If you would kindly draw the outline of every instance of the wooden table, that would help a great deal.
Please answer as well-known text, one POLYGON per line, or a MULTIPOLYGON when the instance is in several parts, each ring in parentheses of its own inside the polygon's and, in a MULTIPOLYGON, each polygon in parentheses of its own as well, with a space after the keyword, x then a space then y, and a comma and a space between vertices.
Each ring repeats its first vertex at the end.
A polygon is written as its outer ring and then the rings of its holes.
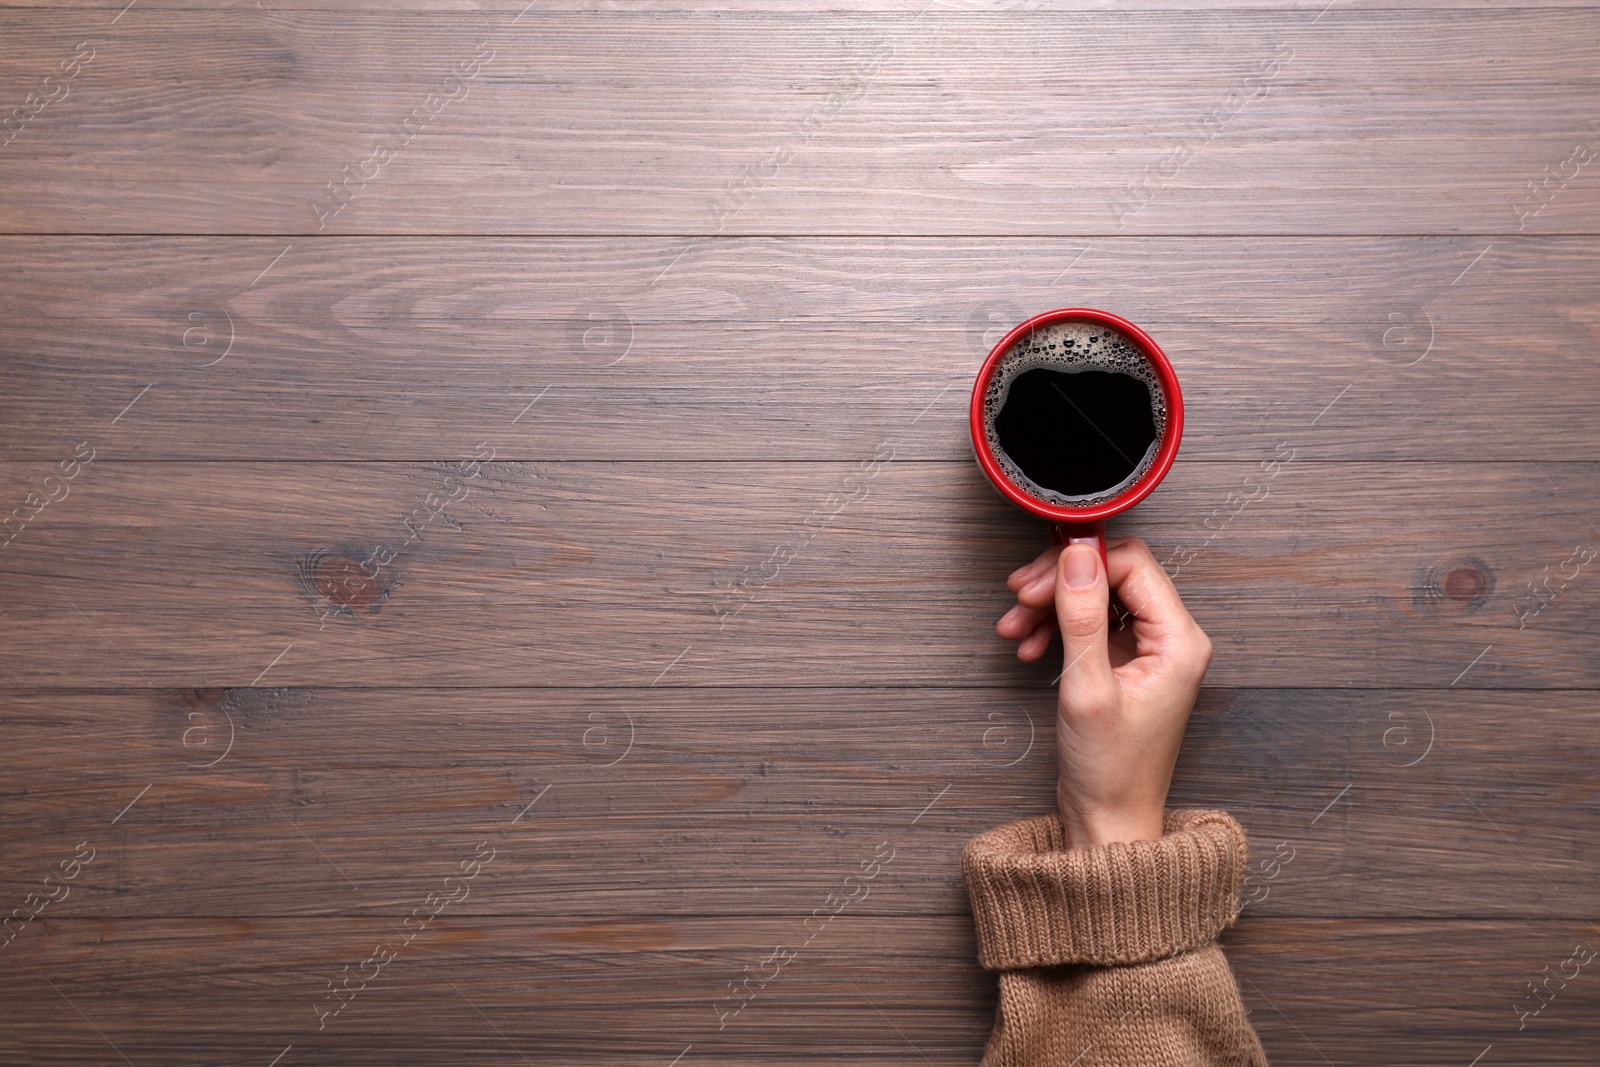
POLYGON ((1225 943, 1273 1064, 1593 1064, 1600 1025, 1597 947, 1600 438, 1595 257, 1600 205, 1600 11, 1570 3, 1212 3, 748 3, 416 2, 119 0, 0 11, 0 260, 0 591, 0 912, 22 909, 0 949, 0 1062, 32 1064, 975 1064, 992 1021, 993 977, 979 970, 956 858, 968 837, 1049 802, 1056 656, 1025 667, 993 633, 1008 572, 1044 547, 1044 528, 1000 500, 972 462, 964 412, 976 364, 1006 327, 1052 306, 1105 307, 1144 326, 1175 360, 1189 410, 1183 451, 1165 484, 1112 530, 1143 536, 1163 559, 1218 650, 1180 762, 1173 803, 1230 809, 1252 835, 1251 903, 1225 943), (869 893, 824 926, 803 922, 854 872, 877 867, 869 893))

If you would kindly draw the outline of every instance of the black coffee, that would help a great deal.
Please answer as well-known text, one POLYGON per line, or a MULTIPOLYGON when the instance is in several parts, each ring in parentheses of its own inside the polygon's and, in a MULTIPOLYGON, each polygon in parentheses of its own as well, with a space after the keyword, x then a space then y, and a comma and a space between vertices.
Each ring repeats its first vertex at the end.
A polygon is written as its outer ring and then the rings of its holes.
POLYGON ((1046 503, 1087 507, 1110 498, 1134 483, 1151 466, 1165 427, 1165 398, 1150 363, 1132 341, 1118 331, 1088 322, 1064 322, 1042 328, 1012 344, 991 378, 985 400, 985 428, 994 457, 1013 482, 1046 503))
POLYGON ((1023 372, 1012 383, 1007 399, 994 424, 1002 450, 1035 484, 1068 497, 1090 496, 1117 486, 1134 473, 1156 436, 1149 389, 1140 379, 1116 372, 1085 370, 1068 373, 1040 367, 1023 372))

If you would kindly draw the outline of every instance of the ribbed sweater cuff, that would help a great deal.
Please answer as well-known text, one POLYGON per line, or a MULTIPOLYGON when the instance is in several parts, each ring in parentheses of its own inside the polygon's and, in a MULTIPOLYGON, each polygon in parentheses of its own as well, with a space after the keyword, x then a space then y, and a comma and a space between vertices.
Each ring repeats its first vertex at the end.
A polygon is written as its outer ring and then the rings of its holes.
POLYGON ((1104 965, 1129 964, 1164 958, 1203 946, 1236 919, 1248 860, 1246 836, 1238 823, 1222 811, 1168 810, 1162 839, 1069 849, 1059 816, 1053 814, 1009 824, 974 838, 963 852, 962 863, 977 931, 980 963, 989 970, 1008 970, 1072 963, 1104 965))

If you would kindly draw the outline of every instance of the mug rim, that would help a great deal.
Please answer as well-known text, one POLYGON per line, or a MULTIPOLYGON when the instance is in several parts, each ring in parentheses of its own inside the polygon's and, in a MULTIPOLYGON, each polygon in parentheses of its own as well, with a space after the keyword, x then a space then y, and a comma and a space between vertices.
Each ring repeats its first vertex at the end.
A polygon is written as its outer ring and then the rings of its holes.
POLYGON ((1116 314, 1090 308, 1060 308, 1034 315, 1009 331, 993 348, 978 371, 969 408, 969 422, 976 459, 993 485, 1012 502, 1035 515, 1057 522, 1089 522, 1121 513, 1145 498, 1164 477, 1176 457, 1181 440, 1183 424, 1183 407, 1176 374, 1168 358, 1154 340, 1138 326, 1116 314), (1097 323, 1123 332, 1139 347, 1156 372, 1167 402, 1166 426, 1153 463, 1139 480, 1111 499, 1089 507, 1071 507, 1046 503, 1022 491, 1005 475, 988 444, 983 423, 985 391, 996 367, 1015 341, 1031 331, 1060 322, 1076 320, 1097 323))

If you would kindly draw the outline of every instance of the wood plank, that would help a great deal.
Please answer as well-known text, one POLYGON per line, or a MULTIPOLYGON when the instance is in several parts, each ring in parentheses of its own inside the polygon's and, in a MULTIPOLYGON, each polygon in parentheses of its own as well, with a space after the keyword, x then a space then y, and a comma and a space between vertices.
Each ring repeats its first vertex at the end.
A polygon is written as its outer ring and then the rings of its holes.
MULTIPOLYGON (((1043 548, 1044 526, 1003 501, 973 465, 873 462, 853 464, 488 464, 480 468, 400 464, 146 464, 93 460, 0 551, 7 612, 0 626, 0 676, 9 685, 212 687, 267 684, 595 686, 812 684, 921 685, 1045 684, 1057 665, 1019 665, 991 626, 1012 602, 1003 577, 1043 548)), ((1178 463, 1160 489, 1112 530, 1143 535, 1169 567, 1219 650, 1210 679, 1220 686, 1573 688, 1600 683, 1589 625, 1595 593, 1588 566, 1600 482, 1594 464, 1300 464, 1178 463)), ((18 504, 49 488, 31 467, 4 478, 18 504)))
POLYGON ((962 418, 971 375, 994 335, 1030 312, 1071 302, 1111 308, 1150 328, 1177 360, 1190 410, 1183 457, 1160 492, 1112 527, 1149 538, 1219 648, 1175 777, 1174 803, 1230 809, 1252 836, 1251 904, 1225 942, 1273 1064, 1588 1063, 1600 1033, 1600 987, 1587 964, 1534 1015, 1528 987, 1600 937, 1592 874, 1600 855, 1600 667, 1594 658, 1595 410, 1595 163, 1536 194, 1528 185, 1600 145, 1593 3, 1165 0, 798 2, 284 0, 222 9, 188 0, 0 2, 0 110, 25 102, 83 41, 95 50, 62 97, 0 143, 0 568, 0 900, 23 902, 80 846, 97 850, 63 898, 0 945, 0 1061, 34 1063, 974 1063, 990 1028, 994 979, 978 970, 956 859, 973 833, 1043 809, 1051 787, 1053 661, 1024 668, 992 633, 1007 571, 1042 547, 1041 525, 1004 506, 973 468, 962 418), (483 874, 324 1030, 314 1011, 335 980, 492 846, 483 874), (336 215, 327 190, 486 40, 495 55, 336 215), (867 896, 808 940, 806 918, 878 849, 894 850, 867 896), (737 1016, 729 990, 785 943, 803 951, 737 1016), (400 554, 370 578, 360 564, 385 544, 400 554))
MULTIPOLYGON (((843 914, 832 920, 737 1015, 727 1016, 728 986, 780 946, 800 945, 793 921, 593 915, 589 921, 528 918, 465 920, 443 915, 407 945, 388 918, 263 920, 179 919, 53 922, 49 931, 10 947, 30 972, 51 974, 52 985, 8 977, 7 1051, 38 1064, 79 1063, 111 1056, 107 1041, 135 1063, 199 1064, 248 1057, 266 1062, 292 1044, 284 1062, 390 1063, 402 1053, 408 1061, 526 1062, 532 1054, 562 1062, 751 1062, 975 1062, 987 1037, 994 1002, 993 979, 977 968, 969 920, 962 916, 881 920, 843 914), (398 951, 319 1033, 317 1008, 329 981, 360 970, 378 944, 398 951), (198 1000, 177 993, 203 988, 198 1000)), ((1567 959, 1577 941, 1594 945, 1593 924, 1549 921, 1318 921, 1250 919, 1224 939, 1272 1063, 1321 1063, 1330 1054, 1370 1062, 1458 1066, 1494 1044, 1498 1063, 1579 1063, 1600 1033, 1600 984, 1573 978, 1519 1034, 1512 1006, 1528 995, 1523 983, 1567 959)))
POLYGON ((1249 1010, 1273 1064, 1326 1064, 1331 1054, 1363 1063, 1408 1064, 1529 1063, 1566 1064, 1582 1062, 1594 1042, 1590 1030, 1600 1022, 1600 983, 1561 982, 1559 971, 1572 975, 1574 947, 1581 943, 1592 953, 1600 926, 1593 922, 1333 922, 1247 919, 1224 939, 1249 1010), (1542 995, 1550 999, 1541 1010, 1527 985, 1556 974, 1542 995))
MULTIPOLYGON (((484 840, 500 854, 492 887, 461 902, 451 916, 623 914, 761 916, 804 914, 882 842, 896 855, 852 914, 908 917, 966 912, 958 865, 963 843, 985 829, 1044 811, 1054 784, 1053 695, 1025 689, 762 689, 715 690, 280 689, 5 692, 0 745, 27 756, 0 769, 5 806, 0 898, 21 901, 82 843, 96 853, 50 918, 395 914, 426 895, 484 840)), ((1195 713, 1174 786, 1173 805, 1229 809, 1252 836, 1248 916, 1595 918, 1592 871, 1600 856, 1600 807, 1591 784, 1600 700, 1592 691, 1531 693, 1206 689, 1195 713)))
POLYGON ((133 9, 113 26, 102 12, 9 10, 0 15, 0 64, 16 70, 6 94, 21 103, 87 39, 95 50, 57 103, 46 104, 0 155, 8 233, 792 233, 1024 234, 1195 233, 1595 233, 1600 184, 1562 178, 1544 209, 1526 188, 1596 134, 1592 47, 1600 19, 1595 10, 1246 12, 821 14, 541 13, 298 11, 243 7, 222 12, 133 9), (467 82, 443 82, 456 62, 488 56, 467 82), (387 131, 424 106, 410 133, 387 131))
POLYGON ((117 459, 466 459, 494 422, 513 431, 493 434, 498 455, 520 459, 859 459, 892 434, 897 457, 964 461, 971 455, 964 412, 978 363, 1006 329, 1038 310, 1073 303, 1112 308, 1151 330, 1178 367, 1188 407, 1182 461, 1260 458, 1286 440, 1305 459, 1589 459, 1600 450, 1591 350, 1600 338, 1600 303, 1569 284, 1597 255, 1594 239, 1113 239, 1084 243, 1036 238, 975 241, 556 239, 484 243, 476 239, 259 239, 125 238, 110 257, 100 237, 0 239, 12 282, 0 291, 0 453, 55 464, 95 426, 117 419, 117 459))

